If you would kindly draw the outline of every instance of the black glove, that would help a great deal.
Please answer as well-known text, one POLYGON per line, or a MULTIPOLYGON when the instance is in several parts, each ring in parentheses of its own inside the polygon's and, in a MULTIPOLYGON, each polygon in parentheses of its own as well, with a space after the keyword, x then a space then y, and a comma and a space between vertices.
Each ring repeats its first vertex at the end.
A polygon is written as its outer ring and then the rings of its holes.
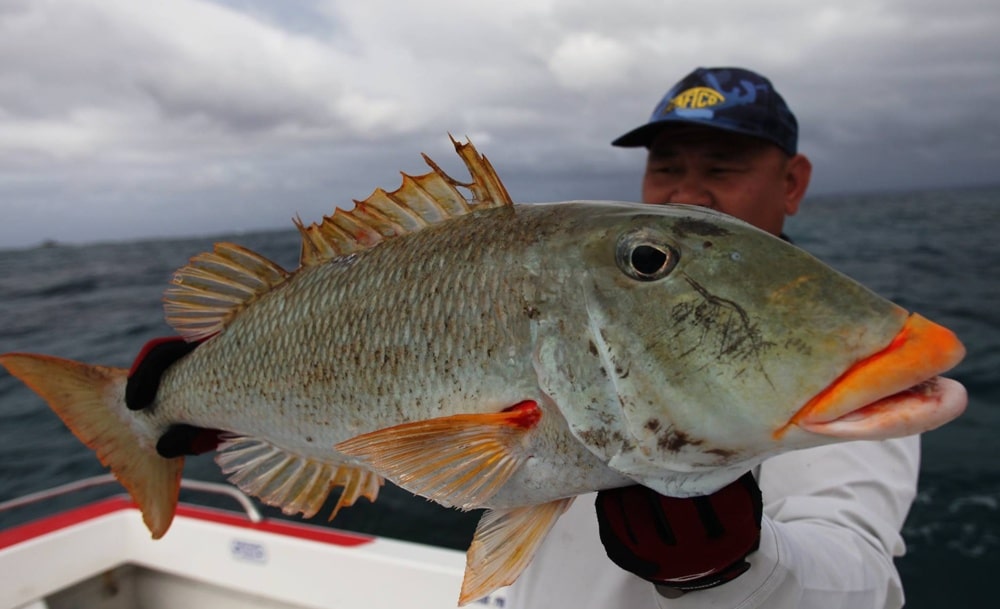
POLYGON ((660 586, 682 591, 690 591, 718 586, 734 579, 750 568, 745 558, 759 547, 762 510, 761 492, 750 472, 712 495, 681 499, 663 496, 643 486, 628 486, 599 492, 595 503, 601 540, 610 559, 622 568, 660 586))
POLYGON ((141 410, 151 405, 155 399, 163 373, 173 364, 196 348, 201 342, 186 342, 181 336, 155 338, 145 344, 136 358, 128 374, 125 395, 126 406, 130 410, 141 410))
MULTIPOLYGON (((154 339, 146 343, 136 358, 128 375, 125 393, 125 401, 128 409, 135 411, 150 407, 154 403, 162 376, 169 367, 195 349, 201 341, 187 342, 181 337, 174 336, 154 339)), ((178 423, 169 427, 158 440, 156 447, 158 453, 165 458, 172 458, 185 455, 195 455, 214 450, 219 443, 221 431, 178 423)))

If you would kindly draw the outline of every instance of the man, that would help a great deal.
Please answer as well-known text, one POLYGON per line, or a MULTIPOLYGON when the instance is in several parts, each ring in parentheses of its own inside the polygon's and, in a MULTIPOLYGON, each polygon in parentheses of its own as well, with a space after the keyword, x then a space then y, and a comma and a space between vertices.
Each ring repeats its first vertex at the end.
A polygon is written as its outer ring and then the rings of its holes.
MULTIPOLYGON (((691 608, 895 608, 903 605, 903 592, 892 558, 903 553, 904 545, 899 532, 914 497, 919 463, 919 437, 877 442, 854 442, 789 453, 767 460, 756 471, 708 497, 672 500, 638 486, 580 497, 554 527, 528 569, 509 590, 508 606, 515 609, 648 607, 691 608)), ((781 236, 785 217, 796 213, 811 176, 811 163, 797 151, 797 121, 768 79, 742 68, 697 69, 668 91, 647 123, 613 141, 613 145, 649 149, 641 196, 646 204, 681 203, 711 207, 781 236)))

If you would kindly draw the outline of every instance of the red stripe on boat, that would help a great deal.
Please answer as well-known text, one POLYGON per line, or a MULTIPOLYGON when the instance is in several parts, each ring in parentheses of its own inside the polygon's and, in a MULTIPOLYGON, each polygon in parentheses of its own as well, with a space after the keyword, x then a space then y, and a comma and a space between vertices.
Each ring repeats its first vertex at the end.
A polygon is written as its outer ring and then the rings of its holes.
MULTIPOLYGON (((347 547, 359 546, 374 541, 375 537, 274 519, 253 523, 241 514, 179 503, 177 511, 178 516, 225 525, 347 547)), ((18 526, 0 532, 0 550, 11 546, 115 512, 126 510, 138 510, 135 504, 125 497, 114 497, 92 503, 18 526)))

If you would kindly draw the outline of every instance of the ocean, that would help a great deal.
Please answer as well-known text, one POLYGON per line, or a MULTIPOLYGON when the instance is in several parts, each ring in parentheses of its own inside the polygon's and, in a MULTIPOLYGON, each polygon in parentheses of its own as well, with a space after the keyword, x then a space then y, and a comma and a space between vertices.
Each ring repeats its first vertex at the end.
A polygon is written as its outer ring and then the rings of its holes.
MULTIPOLYGON (((920 490, 903 531, 909 550, 898 562, 911 608, 997 606, 990 580, 1000 568, 1000 451, 996 437, 1000 429, 1000 235, 1000 188, 911 192, 809 197, 785 228, 797 244, 881 294, 954 330, 965 343, 969 355, 950 375, 967 386, 971 403, 964 417, 924 436, 920 490)), ((0 352, 31 351, 127 368, 140 347, 149 339, 172 333, 163 321, 161 295, 172 272, 218 240, 232 241, 256 250, 290 269, 297 265, 298 235, 294 230, 197 238, 135 241, 81 245, 49 244, 32 249, 0 250, 0 352)), ((75 439, 41 400, 5 372, 0 372, 0 501, 104 472, 92 453, 75 439)), ((377 503, 345 508, 331 526, 465 550, 479 515, 448 510, 387 484, 377 503)), ((202 480, 223 481, 210 455, 189 459, 185 476, 202 480)), ((0 513, 0 529, 12 526, 43 513, 39 507, 0 513)), ((113 492, 119 489, 90 490, 48 505, 48 511, 113 492)), ((264 509, 268 515, 281 517, 276 510, 264 509)))

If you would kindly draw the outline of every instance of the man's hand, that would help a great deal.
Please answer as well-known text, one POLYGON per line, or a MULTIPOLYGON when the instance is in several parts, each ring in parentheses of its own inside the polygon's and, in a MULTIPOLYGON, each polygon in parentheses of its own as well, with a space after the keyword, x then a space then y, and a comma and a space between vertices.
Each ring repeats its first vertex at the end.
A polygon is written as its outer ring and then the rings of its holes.
POLYGON ((750 567, 745 558, 759 547, 762 510, 761 492, 750 472, 738 480, 711 495, 680 499, 663 496, 643 486, 631 486, 599 492, 595 502, 601 539, 609 558, 622 568, 659 586, 685 591, 714 587, 735 579, 750 567))

